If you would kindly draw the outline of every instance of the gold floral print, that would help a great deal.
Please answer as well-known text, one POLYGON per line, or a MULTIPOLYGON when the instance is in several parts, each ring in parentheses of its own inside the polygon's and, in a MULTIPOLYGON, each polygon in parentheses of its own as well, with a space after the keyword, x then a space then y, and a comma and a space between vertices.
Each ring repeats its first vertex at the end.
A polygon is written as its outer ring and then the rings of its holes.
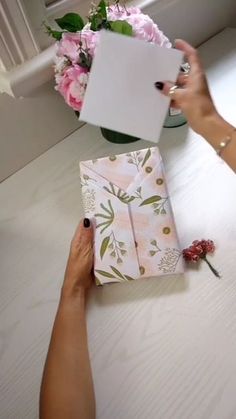
POLYGON ((164 227, 162 230, 163 234, 167 234, 165 235, 170 234, 171 230, 170 227, 164 227))

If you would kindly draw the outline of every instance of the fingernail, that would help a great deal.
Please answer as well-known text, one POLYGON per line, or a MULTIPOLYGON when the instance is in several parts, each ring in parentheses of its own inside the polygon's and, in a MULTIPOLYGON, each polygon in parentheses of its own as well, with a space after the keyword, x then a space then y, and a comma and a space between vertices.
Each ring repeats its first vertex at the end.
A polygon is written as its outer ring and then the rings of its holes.
POLYGON ((155 82, 155 87, 159 90, 163 90, 164 84, 164 83, 160 81, 156 81, 158 82, 155 82))
POLYGON ((84 218, 84 222, 82 223, 84 223, 84 227, 86 228, 90 227, 90 220, 88 218, 84 218))

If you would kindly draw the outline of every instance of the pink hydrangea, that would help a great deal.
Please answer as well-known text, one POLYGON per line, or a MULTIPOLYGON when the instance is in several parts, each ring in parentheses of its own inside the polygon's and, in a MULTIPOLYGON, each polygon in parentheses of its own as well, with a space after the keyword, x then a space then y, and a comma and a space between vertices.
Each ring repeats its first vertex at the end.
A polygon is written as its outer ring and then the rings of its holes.
MULTIPOLYGON (((68 105, 77 111, 81 110, 83 100, 88 81, 89 69, 79 66, 79 56, 81 49, 87 51, 93 59, 96 52, 96 48, 98 44, 100 35, 99 31, 92 31, 90 28, 90 23, 87 23, 81 32, 76 33, 64 32, 62 38, 57 44, 57 48, 55 62, 55 72, 56 88, 62 95, 68 105)), ((112 21, 119 20, 125 20, 133 27, 134 36, 141 40, 148 42, 152 42, 160 46, 170 48, 171 44, 168 39, 148 15, 143 14, 140 9, 135 7, 125 8, 121 6, 114 5, 107 7, 108 20, 112 21)))
POLYGON ((75 64, 76 65, 66 68, 63 73, 58 79, 58 83, 55 88, 57 89, 64 98, 67 104, 75 110, 80 112, 84 96, 88 81, 88 77, 89 73, 87 69, 75 64))
POLYGON ((171 44, 169 40, 158 27, 149 16, 142 13, 139 8, 128 8, 126 9, 120 6, 119 5, 119 9, 115 5, 108 7, 108 13, 109 19, 113 21, 116 20, 124 20, 132 26, 135 37, 141 40, 148 42, 152 42, 162 47, 170 48, 171 44))
POLYGON ((67 57, 73 63, 78 63, 79 55, 80 44, 82 43, 82 49, 89 49, 89 52, 92 57, 94 56, 96 47, 98 43, 99 36, 99 32, 94 32, 88 28, 84 28, 81 32, 76 33, 72 33, 68 32, 64 33, 61 40, 57 45, 57 50, 56 54, 60 57, 67 57))

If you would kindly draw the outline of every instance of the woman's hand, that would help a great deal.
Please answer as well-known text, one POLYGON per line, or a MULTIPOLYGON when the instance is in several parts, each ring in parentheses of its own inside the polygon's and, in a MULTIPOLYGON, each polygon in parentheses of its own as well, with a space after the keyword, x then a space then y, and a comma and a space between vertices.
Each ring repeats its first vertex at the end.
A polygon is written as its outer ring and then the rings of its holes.
MULTIPOLYGON (((182 110, 187 119, 189 124, 193 130, 204 136, 210 122, 212 120, 219 117, 214 104, 209 90, 207 81, 197 50, 192 47, 191 45, 180 39, 175 41, 175 45, 177 49, 182 50, 185 54, 185 56, 190 65, 190 71, 188 74, 180 73, 176 84, 181 88, 176 89, 171 97, 172 97, 171 106, 182 110)), ((164 93, 167 97, 169 95, 169 91, 173 84, 167 81, 156 82, 156 87, 164 93)))
POLYGON ((235 151, 236 147, 236 132, 235 128, 220 116, 215 107, 209 90, 207 80, 197 50, 186 42, 180 39, 175 41, 176 48, 183 51, 190 65, 190 72, 186 74, 180 72, 177 82, 178 88, 170 90, 174 85, 167 81, 158 81, 154 84, 165 96, 171 96, 171 107, 180 108, 186 117, 191 128, 207 140, 215 150, 219 150, 219 146, 229 137, 230 143, 221 151, 221 156, 232 169, 236 172, 236 155, 235 151))
POLYGON ((62 289, 62 296, 75 296, 79 293, 84 292, 91 286, 93 277, 92 271, 93 263, 93 229, 89 219, 85 218, 84 220, 80 222, 76 230, 73 238, 71 242, 70 251, 65 272, 64 283, 62 289))
POLYGON ((85 297, 85 293, 92 283, 93 249, 93 230, 91 225, 89 219, 84 219, 77 228, 71 243, 70 252, 65 273, 65 277, 62 292, 62 296, 58 308, 54 324, 43 376, 41 388, 40 403, 40 419, 63 419, 68 418, 75 419, 79 418, 88 419, 95 419, 95 401, 90 361, 89 356, 86 322, 85 297))

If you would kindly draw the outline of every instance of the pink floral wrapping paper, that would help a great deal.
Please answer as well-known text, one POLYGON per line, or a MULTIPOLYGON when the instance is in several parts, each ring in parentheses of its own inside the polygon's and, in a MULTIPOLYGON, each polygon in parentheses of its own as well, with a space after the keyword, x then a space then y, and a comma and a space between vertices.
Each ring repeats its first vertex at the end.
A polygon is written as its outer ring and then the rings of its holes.
POLYGON ((157 147, 150 148, 124 154, 116 155, 94 160, 85 161, 80 163, 82 193, 85 216, 91 219, 94 226, 95 236, 95 262, 94 269, 97 286, 107 283, 128 281, 142 277, 147 277, 171 274, 183 273, 183 262, 179 245, 170 201, 164 175, 164 170, 161 156, 157 147))

